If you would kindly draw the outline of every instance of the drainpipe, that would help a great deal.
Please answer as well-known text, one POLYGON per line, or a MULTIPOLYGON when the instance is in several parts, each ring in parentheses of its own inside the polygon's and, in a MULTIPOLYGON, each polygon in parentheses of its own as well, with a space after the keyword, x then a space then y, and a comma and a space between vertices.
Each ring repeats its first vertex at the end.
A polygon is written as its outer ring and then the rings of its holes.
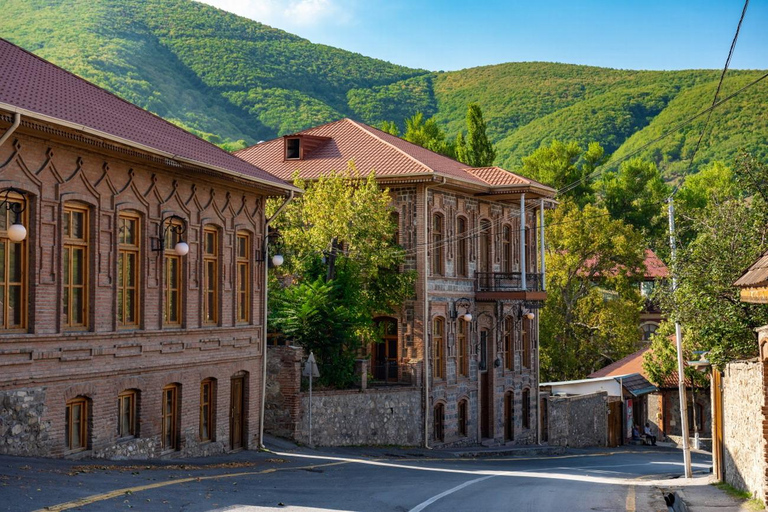
POLYGON ((262 246, 264 254, 263 309, 263 315, 262 319, 263 329, 263 344, 262 361, 263 359, 261 394, 261 410, 259 422, 259 440, 260 448, 265 448, 264 443, 264 422, 266 395, 267 365, 268 352, 267 337, 268 296, 268 270, 269 266, 267 257, 268 249, 268 229, 270 224, 295 197, 295 193, 292 189, 285 200, 274 214, 265 221, 262 246))
POLYGON ((16 130, 20 124, 21 120, 21 115, 17 111, 13 115, 13 123, 0 138, 0 146, 2 146, 10 137, 16 130))
MULTIPOLYGON (((424 422, 423 426, 424 432, 424 447, 429 450, 429 415, 430 411, 429 406, 430 391, 429 382, 430 375, 429 360, 429 327, 430 323, 429 314, 429 297, 428 292, 429 270, 429 225, 428 194, 429 184, 424 184, 423 204, 424 248, 424 287, 423 291, 424 309, 423 327, 424 349, 423 359, 424 363, 424 373, 423 377, 424 383, 424 408, 423 406, 424 422)), ((446 183, 446 178, 442 177, 441 185, 446 183)))
POLYGON ((545 203, 542 197, 540 204, 540 258, 541 280, 541 290, 546 291, 546 281, 545 276, 546 276, 545 253, 545 203))
POLYGON ((524 292, 527 291, 526 260, 526 223, 525 200, 525 195, 523 192, 520 199, 520 219, 521 217, 520 226, 521 226, 520 233, 520 245, 521 249, 520 256, 521 287, 524 292))

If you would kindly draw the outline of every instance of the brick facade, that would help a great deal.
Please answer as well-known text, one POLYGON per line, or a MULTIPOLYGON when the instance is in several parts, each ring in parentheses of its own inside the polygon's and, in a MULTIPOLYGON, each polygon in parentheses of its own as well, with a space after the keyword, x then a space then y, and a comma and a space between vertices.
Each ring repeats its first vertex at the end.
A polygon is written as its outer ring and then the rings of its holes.
MULTIPOLYGON (((230 388, 234 378, 243 378, 242 448, 258 447, 262 384, 263 264, 255 261, 261 246, 266 191, 254 183, 152 157, 128 147, 110 146, 72 130, 23 124, 0 149, 0 190, 11 186, 27 193, 27 263, 24 276, 28 299, 27 327, 21 331, 0 331, 0 453, 49 456, 66 456, 66 401, 83 396, 88 404, 87 455, 114 457, 148 457, 218 453, 232 449, 230 388), (86 206, 88 214, 87 328, 66 329, 62 319, 62 212, 66 204, 86 206), (139 326, 134 329, 121 329, 117 319, 117 222, 121 211, 139 215, 139 326), (173 213, 185 219, 189 253, 181 258, 181 321, 179 326, 163 325, 164 290, 163 253, 150 250, 164 218, 173 213), (218 233, 217 323, 210 325, 203 323, 202 303, 204 292, 201 239, 204 226, 214 226, 218 233), (237 231, 249 235, 248 322, 236 322, 237 279, 235 245, 237 231), (171 384, 179 385, 176 449, 163 450, 160 443, 162 387, 171 384), (127 390, 137 391, 137 435, 118 440, 118 393, 127 390), (213 424, 211 441, 199 442, 200 388, 203 379, 213 379, 213 424), (29 404, 29 412, 6 414, 20 404, 29 404)), ((10 126, 5 117, 0 118, 0 134, 10 126)))

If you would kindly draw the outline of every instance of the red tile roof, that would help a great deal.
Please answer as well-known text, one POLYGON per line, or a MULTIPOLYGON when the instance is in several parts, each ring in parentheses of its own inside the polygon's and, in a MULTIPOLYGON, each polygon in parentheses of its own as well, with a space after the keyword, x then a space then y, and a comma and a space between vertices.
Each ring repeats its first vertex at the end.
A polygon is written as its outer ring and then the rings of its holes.
POLYGON ((439 175, 490 189, 512 187, 533 187, 549 198, 555 195, 555 189, 497 167, 472 168, 462 163, 419 146, 360 122, 346 118, 341 120, 308 129, 292 136, 306 135, 328 137, 328 141, 312 150, 303 160, 285 160, 284 155, 284 138, 273 139, 242 150, 235 153, 238 157, 266 169, 284 179, 290 179, 297 170, 302 178, 311 179, 336 171, 345 171, 352 160, 357 170, 364 176, 373 170, 378 177, 399 177, 419 175, 439 175))
POLYGON ((645 275, 646 278, 659 279, 667 278, 669 276, 669 272, 668 268, 660 258, 650 249, 645 249, 645 258, 644 263, 646 268, 645 275))
POLYGON ((0 38, 0 108, 50 122, 67 126, 179 161, 228 173, 234 173, 252 181, 258 181, 284 189, 294 188, 260 168, 248 163, 145 110, 138 107, 75 75, 0 38))
MULTIPOLYGON (((650 378, 642 366, 644 354, 650 349, 648 346, 629 355, 624 358, 614 362, 601 369, 590 374, 587 378, 596 378, 614 376, 619 376, 638 373, 650 381, 650 378)), ((673 371, 660 383, 658 387, 663 389, 674 388, 678 388, 678 371, 673 371)), ((690 387, 691 385, 690 379, 686 379, 685 386, 690 387)))

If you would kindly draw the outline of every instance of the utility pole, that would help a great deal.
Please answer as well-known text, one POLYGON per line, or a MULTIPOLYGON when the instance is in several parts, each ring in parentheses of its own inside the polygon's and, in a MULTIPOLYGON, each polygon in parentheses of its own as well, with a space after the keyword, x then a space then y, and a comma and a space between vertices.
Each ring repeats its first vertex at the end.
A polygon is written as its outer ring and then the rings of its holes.
MULTIPOLYGON (((679 391, 681 418, 681 424, 683 443, 683 449, 685 472, 685 478, 692 478, 691 460, 689 442, 688 422, 687 413, 687 402, 685 382, 683 356, 681 330, 681 326, 676 313, 675 318, 676 344, 678 364, 679 391)), ((676 248, 673 195, 668 198, 668 207, 670 238, 671 255, 672 261, 672 289, 674 295, 677 289, 676 266, 676 248)))

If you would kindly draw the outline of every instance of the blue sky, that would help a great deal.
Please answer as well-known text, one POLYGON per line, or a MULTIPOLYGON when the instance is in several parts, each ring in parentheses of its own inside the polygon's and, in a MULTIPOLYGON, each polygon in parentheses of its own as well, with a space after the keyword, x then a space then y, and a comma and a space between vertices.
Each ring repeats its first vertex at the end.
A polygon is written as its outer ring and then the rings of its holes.
MULTIPOLYGON (((313 41, 412 67, 446 71, 511 61, 548 61, 631 69, 657 69, 722 68, 743 6, 743 0, 660 1, 656 0, 528 0, 474 0, 202 0, 207 3, 293 33, 313 41)), ((768 69, 768 2, 753 1, 749 6, 731 66, 743 69, 768 69)))

